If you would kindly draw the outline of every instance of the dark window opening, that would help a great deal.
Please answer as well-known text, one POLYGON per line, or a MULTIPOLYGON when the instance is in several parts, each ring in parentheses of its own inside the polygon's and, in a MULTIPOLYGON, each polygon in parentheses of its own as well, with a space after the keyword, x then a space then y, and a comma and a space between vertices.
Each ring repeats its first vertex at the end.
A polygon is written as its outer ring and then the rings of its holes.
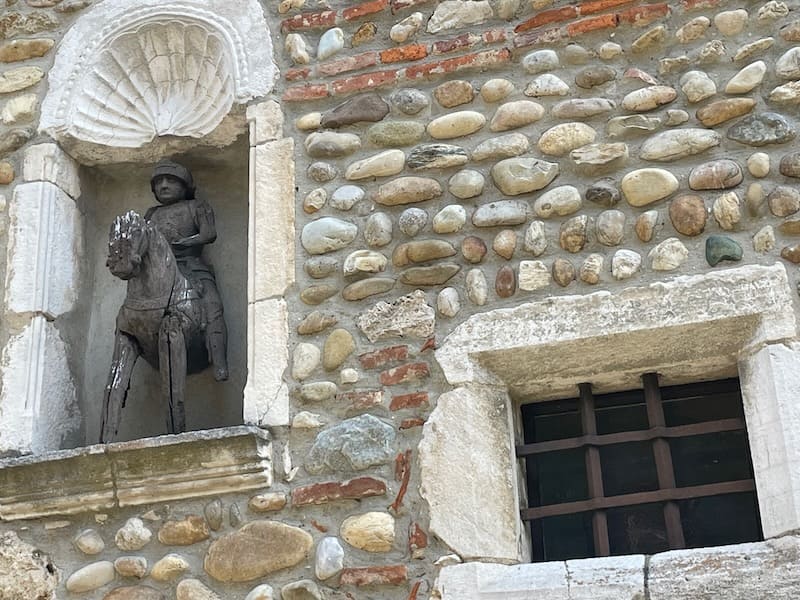
POLYGON ((580 385, 580 398, 525 404, 521 408, 524 438, 516 453, 525 466, 529 507, 522 510, 522 518, 530 522, 534 561, 545 561, 627 554, 651 554, 673 549, 722 545, 762 540, 762 534, 738 379, 659 388, 657 374, 649 373, 642 377, 644 389, 594 396, 589 383, 580 385))

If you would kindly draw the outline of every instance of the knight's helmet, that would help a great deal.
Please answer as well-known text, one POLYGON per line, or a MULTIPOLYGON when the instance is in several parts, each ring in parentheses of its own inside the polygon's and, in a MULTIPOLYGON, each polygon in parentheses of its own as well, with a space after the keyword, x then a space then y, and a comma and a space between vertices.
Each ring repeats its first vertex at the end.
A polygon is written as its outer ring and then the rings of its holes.
POLYGON ((187 199, 194 199, 195 195, 195 188, 190 170, 176 162, 165 160, 161 160, 154 168, 151 178, 151 189, 155 195, 155 188, 154 183, 156 178, 160 176, 167 175, 175 177, 182 181, 185 185, 187 189, 187 199))

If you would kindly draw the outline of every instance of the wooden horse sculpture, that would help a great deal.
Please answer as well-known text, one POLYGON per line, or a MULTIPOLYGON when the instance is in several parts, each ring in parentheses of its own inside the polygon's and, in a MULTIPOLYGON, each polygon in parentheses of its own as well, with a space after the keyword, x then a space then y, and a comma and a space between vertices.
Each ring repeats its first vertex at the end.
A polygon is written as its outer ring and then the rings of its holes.
POLYGON ((117 315, 115 344, 111 368, 104 395, 101 443, 112 441, 118 430, 135 363, 140 356, 160 372, 163 394, 167 404, 166 416, 168 433, 177 433, 185 430, 184 398, 186 374, 200 371, 209 364, 204 335, 205 319, 200 295, 180 271, 170 245, 159 231, 134 211, 115 218, 110 231, 108 267, 113 275, 127 282, 127 296, 117 315))

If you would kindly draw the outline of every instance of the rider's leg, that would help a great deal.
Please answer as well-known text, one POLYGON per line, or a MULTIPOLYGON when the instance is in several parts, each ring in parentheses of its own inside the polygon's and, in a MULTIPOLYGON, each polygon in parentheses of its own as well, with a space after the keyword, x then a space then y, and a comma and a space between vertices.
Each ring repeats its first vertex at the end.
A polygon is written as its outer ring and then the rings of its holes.
POLYGON ((215 284, 212 280, 203 280, 204 289, 203 300, 205 306, 207 323, 205 333, 206 345, 215 380, 222 381, 227 380, 229 375, 227 360, 227 330, 223 315, 223 305, 215 284))

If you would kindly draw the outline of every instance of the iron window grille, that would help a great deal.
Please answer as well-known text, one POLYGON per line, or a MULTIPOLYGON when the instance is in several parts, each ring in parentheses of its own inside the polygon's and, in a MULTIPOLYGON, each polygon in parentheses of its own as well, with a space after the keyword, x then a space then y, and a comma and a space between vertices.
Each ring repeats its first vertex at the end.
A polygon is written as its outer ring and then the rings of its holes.
POLYGON ((516 447, 516 456, 525 463, 529 507, 521 511, 522 519, 530 522, 534 561, 641 553, 650 554, 666 550, 729 544, 762 539, 753 475, 738 379, 660 388, 655 372, 642 375, 643 389, 598 396, 593 396, 590 383, 580 384, 577 399, 521 405, 524 442, 516 447))

